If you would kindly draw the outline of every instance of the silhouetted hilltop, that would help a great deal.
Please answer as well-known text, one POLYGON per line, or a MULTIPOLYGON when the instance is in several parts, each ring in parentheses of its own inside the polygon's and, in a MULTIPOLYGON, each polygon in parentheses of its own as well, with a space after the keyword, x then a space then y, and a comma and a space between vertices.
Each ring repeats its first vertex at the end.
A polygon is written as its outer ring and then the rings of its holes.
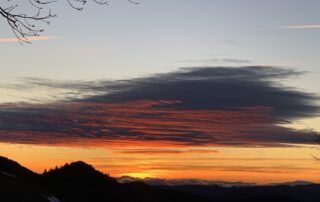
POLYGON ((73 162, 69 164, 68 163, 63 166, 59 168, 52 169, 47 172, 43 173, 43 178, 58 181, 62 181, 67 180, 70 182, 85 182, 89 184, 93 183, 112 184, 118 184, 116 180, 108 175, 96 170, 94 167, 86 163, 81 161, 76 161, 78 162, 73 162))
POLYGON ((66 164, 60 168, 55 169, 43 174, 42 177, 44 186, 46 187, 54 193, 59 197, 64 199, 67 201, 125 201, 123 194, 121 192, 121 188, 116 180, 94 169, 92 166, 80 161, 66 164))
POLYGON ((4 171, 0 170, 4 174, 0 174, 0 180, 0 187, 6 187, 6 189, 0 189, 0 201, 3 202, 43 202, 41 201, 57 202, 61 201, 66 202, 152 202, 164 202, 168 201, 183 202, 209 202, 210 200, 195 195, 174 190, 167 190, 147 185, 143 183, 134 183, 120 184, 113 178, 95 169, 90 165, 80 161, 67 164, 59 168, 52 169, 46 172, 41 175, 34 173, 18 164, 18 163, 2 157, 0 162, 0 166, 4 171), (9 182, 11 185, 7 186, 9 182), (16 173, 20 174, 15 176, 16 173))

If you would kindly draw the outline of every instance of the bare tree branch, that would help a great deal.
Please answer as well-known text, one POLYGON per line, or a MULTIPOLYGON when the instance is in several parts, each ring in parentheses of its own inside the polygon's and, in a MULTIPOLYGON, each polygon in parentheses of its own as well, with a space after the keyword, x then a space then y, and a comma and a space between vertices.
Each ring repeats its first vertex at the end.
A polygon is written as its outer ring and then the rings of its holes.
MULTIPOLYGON (((26 10, 22 11, 17 11, 20 4, 15 2, 18 0, 6 0, 6 6, 0 4, 0 17, 3 17, 11 28, 15 36, 19 41, 21 43, 30 43, 29 37, 35 37, 39 36, 44 30, 43 25, 49 25, 51 19, 56 17, 57 15, 52 13, 51 8, 50 9, 51 4, 56 3, 63 0, 28 0, 28 4, 34 9, 33 14, 29 14, 26 10)), ((64 0, 74 9, 81 11, 89 1, 91 1, 99 5, 108 5, 108 0, 64 0)), ((134 4, 140 4, 132 0, 126 0, 134 4)))

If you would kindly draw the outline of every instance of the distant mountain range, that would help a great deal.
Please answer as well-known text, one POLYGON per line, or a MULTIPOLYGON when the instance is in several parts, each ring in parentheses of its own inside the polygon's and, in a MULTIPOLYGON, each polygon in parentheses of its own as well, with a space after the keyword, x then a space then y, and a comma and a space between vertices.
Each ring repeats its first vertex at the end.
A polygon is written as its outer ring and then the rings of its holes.
POLYGON ((303 182, 299 182, 289 183, 285 185, 265 186, 259 186, 238 182, 227 183, 218 181, 192 180, 174 180, 146 179, 141 182, 134 178, 124 177, 117 179, 111 177, 98 171, 90 165, 80 161, 67 164, 59 168, 56 168, 42 174, 37 174, 13 161, 4 157, 0 157, 0 201, 3 202, 243 202, 320 202, 320 185, 303 182))
MULTIPOLYGON (((123 183, 136 182, 138 181, 143 182, 150 185, 163 186, 173 186, 194 185, 211 186, 216 185, 222 187, 246 187, 259 186, 259 185, 255 183, 239 182, 233 182, 217 180, 213 180, 191 179, 170 179, 152 178, 146 177, 148 178, 137 178, 129 176, 121 176, 123 177, 115 178, 119 181, 117 182, 123 183)), ((307 181, 292 181, 294 182, 274 183, 266 184, 263 186, 271 186, 286 185, 290 186, 307 185, 315 184, 315 183, 307 181)))
POLYGON ((123 176, 116 179, 121 183, 127 183, 131 182, 140 181, 150 185, 174 186, 191 185, 201 185, 208 186, 217 185, 223 187, 243 187, 256 186, 256 184, 254 183, 234 182, 218 181, 214 181, 197 179, 171 179, 151 178, 136 178, 128 176, 123 176))

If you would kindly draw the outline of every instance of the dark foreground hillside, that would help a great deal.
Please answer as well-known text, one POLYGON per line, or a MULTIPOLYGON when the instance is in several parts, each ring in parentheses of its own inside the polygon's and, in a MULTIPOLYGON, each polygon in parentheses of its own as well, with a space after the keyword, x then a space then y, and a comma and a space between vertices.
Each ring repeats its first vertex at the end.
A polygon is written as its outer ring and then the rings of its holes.
POLYGON ((249 187, 235 188, 224 188, 217 186, 154 186, 148 185, 142 182, 118 183, 115 179, 96 170, 92 166, 80 161, 65 165, 40 175, 33 172, 13 161, 0 156, 0 201, 3 202, 243 202, 320 202, 320 185, 290 186, 249 187))
POLYGON ((172 190, 177 190, 193 194, 211 199, 214 201, 238 201, 253 202, 257 201, 261 202, 270 201, 270 202, 279 201, 284 202, 289 201, 312 202, 320 202, 320 185, 316 184, 311 185, 287 186, 282 185, 276 186, 267 186, 245 187, 237 187, 225 188, 217 186, 186 185, 182 186, 157 186, 159 187, 172 190))

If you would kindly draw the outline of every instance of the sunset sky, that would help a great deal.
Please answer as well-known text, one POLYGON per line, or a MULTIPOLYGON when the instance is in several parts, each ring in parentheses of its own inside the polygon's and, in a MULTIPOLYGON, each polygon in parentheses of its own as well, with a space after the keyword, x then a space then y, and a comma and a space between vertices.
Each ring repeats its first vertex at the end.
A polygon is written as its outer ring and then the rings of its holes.
MULTIPOLYGON (((320 164, 313 158, 320 154, 315 135, 320 129, 320 70, 320 13, 320 0, 270 0, 266 1, 248 0, 141 0, 138 5, 124 1, 114 1, 107 6, 100 6, 90 3, 81 12, 73 10, 63 0, 53 5, 53 12, 58 14, 41 36, 28 38, 33 43, 20 45, 5 20, 0 19, 0 155, 8 157, 37 172, 72 161, 82 160, 113 176, 129 175, 135 177, 176 178, 187 178, 264 183, 303 180, 320 182, 320 164)), ((23 4, 19 9, 28 9, 23 4)))

